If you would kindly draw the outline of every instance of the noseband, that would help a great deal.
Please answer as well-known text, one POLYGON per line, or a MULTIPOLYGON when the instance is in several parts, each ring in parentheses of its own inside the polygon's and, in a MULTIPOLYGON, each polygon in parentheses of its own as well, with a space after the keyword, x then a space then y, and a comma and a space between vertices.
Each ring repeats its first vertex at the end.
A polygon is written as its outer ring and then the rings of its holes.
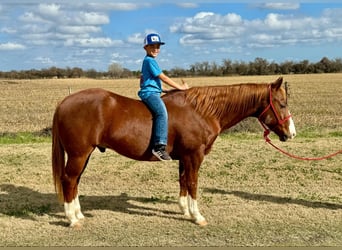
POLYGON ((291 114, 287 116, 283 119, 281 119, 279 115, 274 106, 272 99, 272 95, 271 84, 269 87, 269 100, 270 98, 269 104, 263 111, 259 116, 258 119, 262 126, 265 130, 265 133, 267 130, 269 134, 269 129, 268 129, 266 124, 261 120, 261 117, 270 109, 272 110, 275 115, 275 116, 277 119, 277 125, 281 125, 283 124, 293 116, 291 114))

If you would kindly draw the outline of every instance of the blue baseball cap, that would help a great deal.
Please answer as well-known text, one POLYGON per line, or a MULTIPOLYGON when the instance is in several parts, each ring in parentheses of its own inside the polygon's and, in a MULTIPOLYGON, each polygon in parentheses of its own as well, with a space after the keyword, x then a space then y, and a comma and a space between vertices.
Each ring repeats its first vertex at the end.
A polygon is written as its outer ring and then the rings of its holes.
POLYGON ((165 43, 161 41, 161 39, 159 35, 154 33, 150 33, 152 34, 149 34, 145 37, 144 42, 144 46, 148 45, 157 44, 164 45, 165 43))

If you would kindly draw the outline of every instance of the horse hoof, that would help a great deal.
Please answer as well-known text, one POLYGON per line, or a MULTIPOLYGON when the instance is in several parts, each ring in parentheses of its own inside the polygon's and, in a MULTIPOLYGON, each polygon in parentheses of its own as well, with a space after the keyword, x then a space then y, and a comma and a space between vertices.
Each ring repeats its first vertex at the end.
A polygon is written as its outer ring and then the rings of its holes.
POLYGON ((203 221, 198 221, 195 223, 201 227, 203 227, 207 226, 208 222, 205 220, 201 220, 203 221))
POLYGON ((192 216, 188 213, 184 213, 183 216, 187 219, 192 219, 192 216))
POLYGON ((76 230, 80 230, 82 228, 82 224, 81 223, 77 221, 77 222, 72 223, 68 226, 71 228, 76 230))
POLYGON ((85 218, 83 214, 81 212, 77 214, 76 217, 78 220, 83 220, 85 218))

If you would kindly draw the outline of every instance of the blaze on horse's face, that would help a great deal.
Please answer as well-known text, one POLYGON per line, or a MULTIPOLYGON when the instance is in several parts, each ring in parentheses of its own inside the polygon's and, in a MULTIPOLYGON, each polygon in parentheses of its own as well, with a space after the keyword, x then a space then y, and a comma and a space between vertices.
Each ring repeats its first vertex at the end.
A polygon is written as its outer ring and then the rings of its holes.
POLYGON ((291 115, 288 109, 288 105, 287 101, 288 97, 287 92, 287 86, 285 86, 285 89, 281 87, 282 83, 282 78, 279 78, 277 81, 271 84, 270 91, 269 108, 266 108, 264 113, 260 117, 264 124, 271 130, 276 133, 279 137, 280 141, 286 141, 287 139, 291 139, 295 137, 296 133, 295 126, 291 115))

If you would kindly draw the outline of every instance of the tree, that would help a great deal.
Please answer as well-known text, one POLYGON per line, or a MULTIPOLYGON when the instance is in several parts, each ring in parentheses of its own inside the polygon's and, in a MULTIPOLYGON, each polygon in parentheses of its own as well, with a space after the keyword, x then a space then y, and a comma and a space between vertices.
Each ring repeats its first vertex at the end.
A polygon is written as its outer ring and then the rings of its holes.
POLYGON ((331 65, 332 65, 330 60, 327 57, 323 57, 316 65, 316 71, 319 73, 330 73, 331 71, 331 65))
POLYGON ((232 62, 230 59, 226 59, 224 60, 223 61, 223 65, 222 67, 224 76, 225 75, 231 75, 235 73, 234 70, 232 62))
POLYGON ((108 72, 111 77, 116 78, 120 78, 122 74, 124 71, 123 67, 120 64, 116 63, 112 63, 108 68, 108 72))

